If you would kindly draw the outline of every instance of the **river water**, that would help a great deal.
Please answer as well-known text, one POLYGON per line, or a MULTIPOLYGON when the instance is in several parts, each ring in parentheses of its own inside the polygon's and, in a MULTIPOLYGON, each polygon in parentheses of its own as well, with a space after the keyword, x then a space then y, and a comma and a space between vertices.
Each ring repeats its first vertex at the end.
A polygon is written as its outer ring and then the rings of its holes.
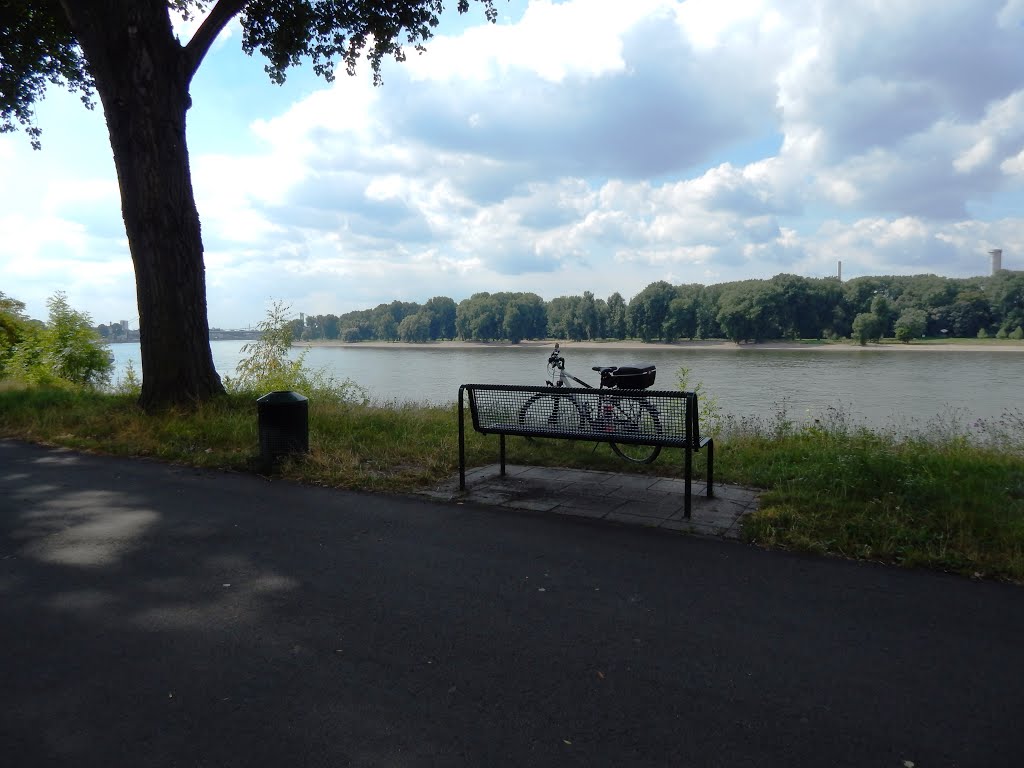
MULTIPOLYGON (((949 420, 998 419, 1004 412, 1023 407, 1024 351, 893 351, 854 347, 817 351, 812 349, 724 348, 576 349, 568 342, 563 348, 568 370, 587 382, 598 382, 591 365, 657 364, 658 376, 654 389, 677 389, 677 370, 684 366, 690 370, 690 388, 700 381, 706 394, 715 396, 723 412, 736 417, 771 416, 783 403, 790 417, 799 420, 823 417, 831 409, 840 409, 856 423, 876 427, 949 420)), ((548 347, 421 347, 397 344, 386 348, 347 346, 309 348, 306 366, 324 370, 339 379, 349 378, 366 389, 372 400, 445 404, 455 402, 460 383, 544 384, 548 347)), ((217 370, 231 376, 241 356, 242 341, 213 341, 211 345, 217 370)), ((131 361, 137 373, 141 371, 139 344, 113 344, 117 377, 131 361)))

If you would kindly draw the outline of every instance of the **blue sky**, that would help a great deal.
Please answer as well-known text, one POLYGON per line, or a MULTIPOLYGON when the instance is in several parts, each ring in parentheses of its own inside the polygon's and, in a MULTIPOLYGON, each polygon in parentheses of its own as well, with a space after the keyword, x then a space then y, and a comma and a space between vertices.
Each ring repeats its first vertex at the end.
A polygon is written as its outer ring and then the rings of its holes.
MULTIPOLYGON (((652 281, 715 283, 787 272, 814 277, 833 275, 842 259, 843 275, 932 273, 960 277, 987 273, 989 249, 1002 248, 1005 268, 1024 267, 1024 0, 867 1, 651 0, 498 1, 499 23, 490 26, 476 7, 464 18, 449 10, 426 54, 384 66, 384 86, 373 88, 368 68, 327 85, 306 69, 293 70, 283 88, 269 83, 260 59, 242 54, 237 24, 225 32, 195 78, 188 133, 195 191, 203 225, 211 326, 240 328, 259 321, 272 300, 284 300, 296 312, 337 314, 397 299, 422 302, 438 294, 460 300, 479 290, 534 291, 547 299, 588 290, 603 298, 617 290, 628 299, 652 281)), ((0 290, 25 302, 31 315, 44 318, 46 297, 59 289, 97 322, 136 318, 134 280, 102 113, 85 111, 74 96, 51 90, 37 112, 44 150, 33 152, 24 134, 0 135, 0 290)), ((195 27, 180 25, 183 40, 195 27)))

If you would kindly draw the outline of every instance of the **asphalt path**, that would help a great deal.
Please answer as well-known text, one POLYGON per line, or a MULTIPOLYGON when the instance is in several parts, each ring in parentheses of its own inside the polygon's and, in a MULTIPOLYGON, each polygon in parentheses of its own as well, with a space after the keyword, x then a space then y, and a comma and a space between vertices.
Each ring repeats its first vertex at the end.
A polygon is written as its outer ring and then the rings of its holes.
POLYGON ((761 550, 747 545, 491 508, 333 490, 0 441, 0 764, 15 766, 876 766, 907 768, 1024 766, 1024 588, 932 573, 761 550))

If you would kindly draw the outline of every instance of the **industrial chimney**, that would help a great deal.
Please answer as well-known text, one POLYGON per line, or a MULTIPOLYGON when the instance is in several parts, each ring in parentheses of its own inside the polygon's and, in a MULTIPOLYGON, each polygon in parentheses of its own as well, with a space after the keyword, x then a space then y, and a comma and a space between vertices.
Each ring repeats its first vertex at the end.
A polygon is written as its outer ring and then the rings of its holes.
POLYGON ((995 275, 998 271, 1002 269, 1001 261, 1002 253, 1002 249, 993 249, 988 252, 991 257, 991 266, 992 274, 995 275))

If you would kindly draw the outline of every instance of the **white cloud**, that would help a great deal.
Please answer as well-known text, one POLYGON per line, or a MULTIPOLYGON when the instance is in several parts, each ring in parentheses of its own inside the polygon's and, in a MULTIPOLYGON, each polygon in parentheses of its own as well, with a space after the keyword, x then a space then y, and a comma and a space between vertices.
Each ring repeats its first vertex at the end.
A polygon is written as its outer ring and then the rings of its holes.
MULTIPOLYGON (((298 76, 285 87, 248 85, 247 97, 190 112, 193 182, 203 226, 212 323, 222 326, 252 322, 267 299, 278 295, 303 312, 341 312, 398 298, 421 301, 434 295, 465 296, 477 290, 532 290, 547 296, 587 291, 633 295, 653 280, 704 281, 765 277, 780 272, 831 275, 842 258, 845 275, 933 271, 957 275, 984 272, 984 250, 1002 246, 1008 267, 1024 248, 1021 212, 1024 208, 1024 59, 1020 55, 1022 1, 968 0, 834 3, 823 0, 685 0, 534 0, 515 21, 475 25, 431 40, 426 54, 384 68, 384 87, 374 89, 367 72, 315 86, 298 76), (233 132, 216 134, 215 108, 247 110, 224 115, 233 132)), ((0 263, 13 295, 41 292, 38 275, 59 276, 111 307, 134 296, 113 174, 100 116, 68 111, 74 98, 56 100, 58 119, 43 121, 45 151, 31 155, 21 137, 0 136, 0 171, 20 184, 0 184, 0 263)), ((261 65, 237 53, 237 28, 231 29, 204 65, 202 86, 213 94, 230 92, 244 70, 256 83, 261 65)))
POLYGON ((1024 176, 1024 148, 1019 153, 1006 159, 1001 163, 1000 167, 1004 174, 1011 175, 1024 176))
POLYGON ((622 55, 623 33, 642 20, 671 12, 676 4, 665 0, 632 0, 628 4, 617 0, 570 0, 566 2, 536 0, 529 4, 520 20, 515 24, 483 25, 469 29, 459 37, 439 37, 429 43, 427 55, 411 58, 407 65, 413 81, 490 81, 507 76, 517 71, 536 75, 547 82, 560 83, 570 76, 596 77, 625 69, 627 64, 622 55))
POLYGON ((699 51, 709 51, 724 44, 726 40, 734 36, 739 28, 745 31, 754 31, 769 35, 782 25, 782 16, 777 12, 766 7, 764 0, 733 0, 727 3, 716 0, 689 0, 676 6, 676 18, 691 45, 699 51))
POLYGON ((954 159, 953 166, 958 173, 968 173, 988 163, 993 158, 995 151, 994 141, 987 135, 954 159))

